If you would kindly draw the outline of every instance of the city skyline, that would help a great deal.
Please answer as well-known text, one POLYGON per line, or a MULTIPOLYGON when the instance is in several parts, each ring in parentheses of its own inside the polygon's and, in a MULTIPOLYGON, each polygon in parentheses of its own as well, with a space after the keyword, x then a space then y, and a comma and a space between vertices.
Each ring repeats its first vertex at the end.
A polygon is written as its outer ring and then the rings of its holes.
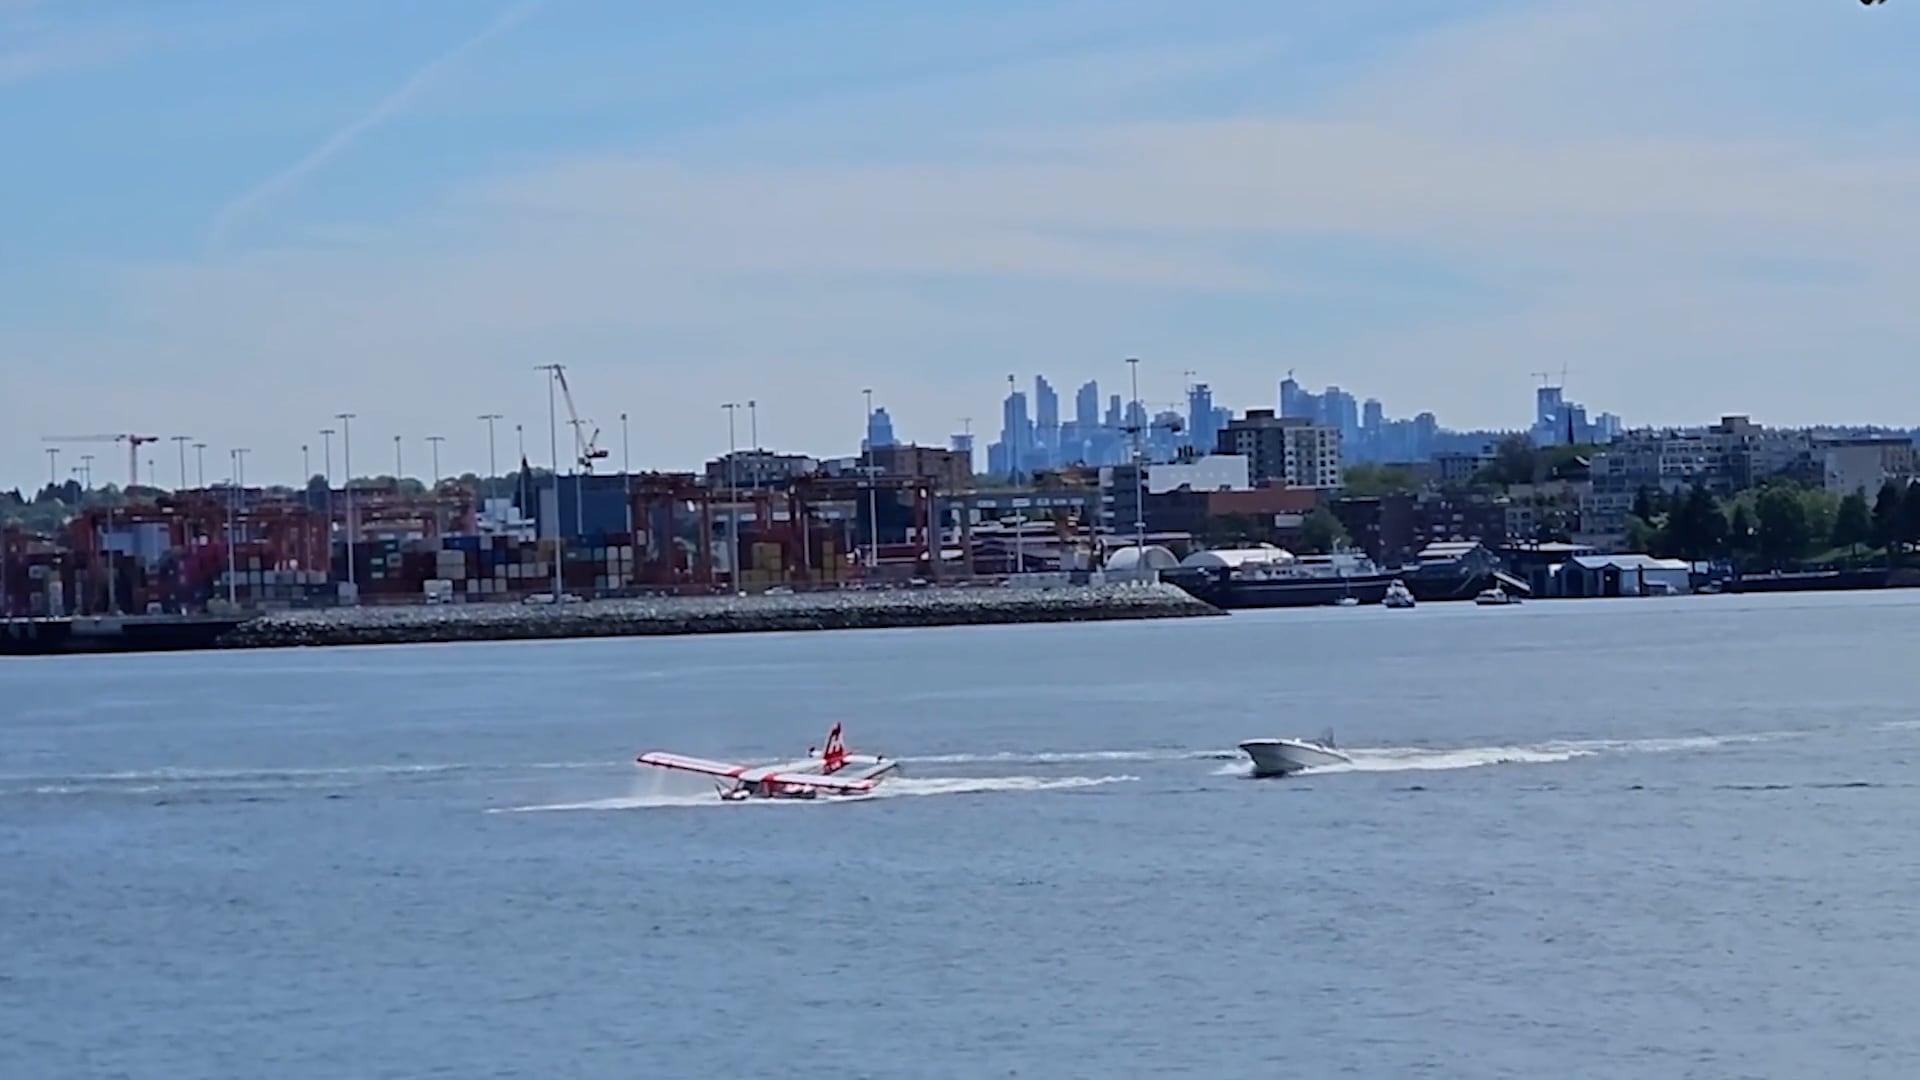
MULTIPOLYGON (((128 431, 251 449, 248 476, 296 476, 302 443, 343 409, 376 441, 403 432, 415 463, 438 434, 447 472, 483 466, 482 412, 545 428, 536 363, 566 362, 584 410, 608 430, 629 411, 635 463, 691 470, 727 443, 721 401, 757 399, 765 444, 839 452, 868 386, 908 440, 943 446, 966 416, 989 442, 1004 372, 1076 369, 1120 388, 1125 355, 1142 356, 1142 397, 1173 401, 1191 368, 1222 403, 1264 403, 1287 367, 1474 429, 1521 422, 1530 370, 1572 368, 1570 393, 1651 425, 1686 425, 1737 412, 1771 425, 1915 423, 1920 399, 1900 378, 1920 333, 1905 207, 1920 190, 1920 122, 1909 113, 1920 8, 1755 0, 1731 20, 1718 7, 1631 0, 1411 0, 1389 12, 1340 4, 1291 9, 1233 0, 1164 5, 989 1, 960 12, 841 0, 681 12, 669 20, 600 0, 476 4, 209 0, 187 9, 109 0, 94 5, 0 4, 0 114, 20 150, 0 180, 11 259, 1 269, 0 484, 45 482, 42 435, 128 431)), ((96 455, 95 479, 124 477, 111 448, 96 455)))

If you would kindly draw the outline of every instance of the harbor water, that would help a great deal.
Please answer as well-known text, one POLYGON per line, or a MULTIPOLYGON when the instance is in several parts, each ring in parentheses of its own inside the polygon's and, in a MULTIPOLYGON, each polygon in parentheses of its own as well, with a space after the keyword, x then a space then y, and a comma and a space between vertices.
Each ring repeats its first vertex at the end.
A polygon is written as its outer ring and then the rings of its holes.
POLYGON ((1920 931, 1912 823, 1920 819, 1920 722, 1914 668, 1920 593, 1898 592, 1271 611, 1197 620, 0 660, 0 1077, 901 1077, 1911 1077, 1920 1074, 1920 931), (637 769, 633 754, 655 748, 744 761, 783 760, 818 744, 838 721, 852 750, 899 756, 904 770, 875 797, 850 802, 722 804, 709 783, 637 769), (1332 727, 1353 765, 1283 780, 1249 780, 1233 745, 1253 735, 1314 735, 1332 727))

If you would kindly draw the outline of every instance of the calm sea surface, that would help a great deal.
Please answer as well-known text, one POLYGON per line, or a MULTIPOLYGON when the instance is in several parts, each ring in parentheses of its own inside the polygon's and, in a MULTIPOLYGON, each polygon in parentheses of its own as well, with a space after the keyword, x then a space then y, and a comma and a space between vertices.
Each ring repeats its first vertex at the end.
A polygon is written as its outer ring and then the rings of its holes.
POLYGON ((0 1076, 186 1078, 889 1076, 924 1077, 1920 1077, 1920 593, 1295 611, 1153 623, 0 661, 0 1076), (901 756, 905 774, 873 799, 835 804, 721 804, 699 780, 646 775, 630 761, 645 748, 760 761, 804 752, 838 719, 853 749, 901 756), (1330 726, 1356 757, 1354 768, 1280 781, 1248 780, 1232 748, 1242 737, 1316 733, 1330 726))

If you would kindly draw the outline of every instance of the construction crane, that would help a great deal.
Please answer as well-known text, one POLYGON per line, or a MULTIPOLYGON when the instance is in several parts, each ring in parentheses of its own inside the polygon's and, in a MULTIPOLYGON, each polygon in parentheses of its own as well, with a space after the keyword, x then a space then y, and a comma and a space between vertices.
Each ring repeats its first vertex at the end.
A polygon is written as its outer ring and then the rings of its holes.
POLYGON ((598 426, 579 416, 564 373, 564 365, 555 363, 543 366, 552 373, 558 384, 569 415, 569 422, 574 432, 576 445, 577 461, 587 474, 593 474, 593 462, 608 457, 609 451, 596 445, 600 430, 598 426), (582 430, 590 426, 593 432, 583 437, 582 430))
POLYGON ((58 443, 93 443, 124 442, 129 445, 129 489, 138 486, 139 461, 140 447, 145 444, 159 441, 159 437, 126 433, 111 435, 58 436, 45 436, 42 441, 58 443))

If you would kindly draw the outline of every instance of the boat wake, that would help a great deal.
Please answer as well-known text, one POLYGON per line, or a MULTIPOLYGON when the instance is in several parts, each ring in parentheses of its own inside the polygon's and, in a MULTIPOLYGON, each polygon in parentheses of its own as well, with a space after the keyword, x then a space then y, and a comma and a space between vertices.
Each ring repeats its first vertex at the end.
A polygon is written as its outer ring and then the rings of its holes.
POLYGON ((525 763, 391 763, 312 767, 258 768, 203 768, 169 767, 151 769, 53 774, 0 774, 0 796, 136 796, 173 795, 206 796, 285 793, 319 790, 338 790, 394 780, 422 780, 534 770, 568 770, 606 768, 616 763, 593 761, 552 761, 525 763))
MULTIPOLYGON (((1551 741, 1534 744, 1451 748, 1411 747, 1342 748, 1352 762, 1311 768, 1295 775, 1328 775, 1363 772, 1444 771, 1510 764, 1550 764, 1603 755, 1635 753, 1667 753, 1710 750, 1744 744, 1768 742, 1806 734, 1797 732, 1772 732, 1746 735, 1678 737, 1631 740, 1591 740, 1551 741)), ((1250 775, 1251 764, 1241 759, 1220 768, 1216 775, 1250 775)))
POLYGON ((901 757, 896 759, 905 764, 984 765, 1030 765, 1081 764, 1111 762, 1164 762, 1198 760, 1229 760, 1240 756, 1236 750, 1200 750, 1168 748, 1102 750, 975 753, 958 753, 901 757))
POLYGON ((511 807, 489 808, 488 813, 518 813, 633 810, 698 806, 728 807, 746 806, 820 807, 846 803, 945 795, 1062 791, 1136 781, 1140 778, 1130 775, 1051 777, 1023 776, 979 777, 894 777, 871 793, 805 800, 775 799, 719 800, 711 789, 700 793, 655 791, 649 793, 579 802, 511 807))

